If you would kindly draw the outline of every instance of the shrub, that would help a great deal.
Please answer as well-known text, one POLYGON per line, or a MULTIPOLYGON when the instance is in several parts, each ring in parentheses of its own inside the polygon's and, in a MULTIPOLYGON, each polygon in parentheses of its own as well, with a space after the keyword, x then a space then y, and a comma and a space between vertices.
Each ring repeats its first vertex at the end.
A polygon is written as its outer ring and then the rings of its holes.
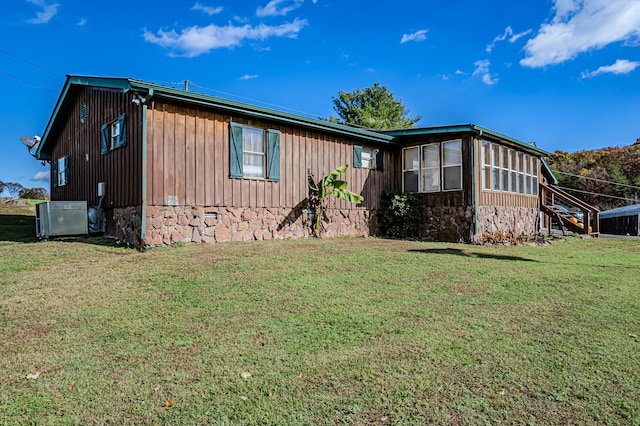
POLYGON ((384 237, 406 239, 420 239, 423 233, 425 220, 424 219, 425 210, 421 198, 414 194, 400 192, 395 190, 384 189, 381 200, 381 206, 378 219, 381 233, 384 237))

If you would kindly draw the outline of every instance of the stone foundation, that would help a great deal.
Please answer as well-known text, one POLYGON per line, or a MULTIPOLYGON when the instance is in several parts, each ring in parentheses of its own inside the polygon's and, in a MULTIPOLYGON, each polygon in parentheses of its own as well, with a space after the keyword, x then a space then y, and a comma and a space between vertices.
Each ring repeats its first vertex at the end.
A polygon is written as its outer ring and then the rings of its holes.
POLYGON ((539 210, 534 208, 497 206, 479 206, 477 214, 478 228, 478 233, 476 236, 476 242, 481 243, 494 243, 507 242, 516 243, 530 238, 534 236, 538 233, 538 216, 539 210))
POLYGON ((134 207, 114 208, 112 214, 112 222, 107 224, 108 228, 106 233, 113 236, 118 240, 127 243, 136 247, 140 247, 141 243, 140 239, 141 231, 141 213, 142 209, 139 205, 134 207))
POLYGON ((445 206, 441 207, 425 207, 425 228, 423 234, 423 239, 431 241, 471 242, 473 219, 473 208, 470 206, 445 206))
MULTIPOLYGON (((146 216, 146 231, 144 241, 145 246, 169 245, 178 242, 211 243, 219 242, 306 238, 312 235, 313 220, 307 210, 292 208, 254 208, 202 207, 148 206, 146 216)), ((368 236, 375 225, 375 219, 369 211, 358 209, 327 209, 326 215, 330 222, 324 222, 325 227, 321 236, 333 237, 345 235, 360 236, 368 236)))

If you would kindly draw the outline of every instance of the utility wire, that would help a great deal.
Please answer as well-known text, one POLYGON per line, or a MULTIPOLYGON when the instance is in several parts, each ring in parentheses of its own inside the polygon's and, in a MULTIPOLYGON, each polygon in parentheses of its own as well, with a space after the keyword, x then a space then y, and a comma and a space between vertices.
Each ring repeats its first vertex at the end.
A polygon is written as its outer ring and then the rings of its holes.
POLYGON ((633 198, 617 197, 619 196, 607 195, 588 191, 580 190, 572 188, 557 186, 559 188, 568 191, 572 192, 576 192, 586 194, 602 197, 612 198, 617 199, 628 201, 634 200, 633 198))
POLYGON ((614 182, 602 179, 587 177, 564 172, 560 172, 558 171, 559 174, 575 177, 582 179, 592 180, 594 181, 608 183, 608 184, 622 186, 640 190, 640 187, 638 186, 631 185, 619 183, 614 182))
MULTIPOLYGON (((285 109, 291 111, 306 115, 314 118, 320 115, 315 115, 311 113, 282 106, 281 105, 273 104, 258 100, 250 98, 221 91, 214 89, 201 86, 197 84, 190 80, 189 79, 189 84, 200 89, 206 90, 223 94, 224 95, 246 100, 251 102, 258 103, 281 109, 285 109)), ((184 82, 179 83, 184 85, 184 82)))
POLYGON ((12 53, 0 48, 0 53, 7 55, 34 67, 52 75, 61 78, 65 78, 65 77, 48 69, 34 63, 18 56, 12 53))
POLYGON ((13 79, 20 81, 36 88, 38 88, 55 93, 57 92, 53 89, 36 84, 17 76, 1 71, 0 70, 0 74, 4 75, 13 79))

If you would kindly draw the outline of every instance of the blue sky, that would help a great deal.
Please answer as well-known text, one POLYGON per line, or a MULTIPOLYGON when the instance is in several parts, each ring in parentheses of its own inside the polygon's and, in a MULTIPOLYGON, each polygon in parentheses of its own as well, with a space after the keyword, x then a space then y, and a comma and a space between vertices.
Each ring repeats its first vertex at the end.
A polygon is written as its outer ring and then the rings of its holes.
POLYGON ((420 127, 474 123, 525 141, 535 141, 541 149, 573 151, 631 144, 640 138, 640 0, 509 0, 411 1, 261 0, 251 1, 205 0, 173 2, 149 1, 5 0, 0 18, 0 181, 16 181, 27 187, 48 187, 48 165, 42 166, 20 142, 20 136, 42 135, 67 74, 127 77, 178 87, 189 79, 191 90, 315 117, 333 116, 332 96, 380 82, 405 103, 412 115, 422 115, 420 127))

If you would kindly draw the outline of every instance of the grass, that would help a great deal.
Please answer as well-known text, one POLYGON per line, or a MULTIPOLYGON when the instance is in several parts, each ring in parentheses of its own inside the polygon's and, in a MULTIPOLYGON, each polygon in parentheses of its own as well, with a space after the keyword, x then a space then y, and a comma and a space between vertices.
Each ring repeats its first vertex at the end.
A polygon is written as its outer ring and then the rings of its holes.
POLYGON ((637 278, 640 271, 640 241, 627 239, 571 239, 546 246, 492 247, 369 239, 301 240, 169 247, 140 252, 88 240, 36 242, 32 237, 32 210, 0 212, 0 424, 455 424, 640 424, 640 291, 637 278), (39 371, 38 379, 26 378, 39 371))

